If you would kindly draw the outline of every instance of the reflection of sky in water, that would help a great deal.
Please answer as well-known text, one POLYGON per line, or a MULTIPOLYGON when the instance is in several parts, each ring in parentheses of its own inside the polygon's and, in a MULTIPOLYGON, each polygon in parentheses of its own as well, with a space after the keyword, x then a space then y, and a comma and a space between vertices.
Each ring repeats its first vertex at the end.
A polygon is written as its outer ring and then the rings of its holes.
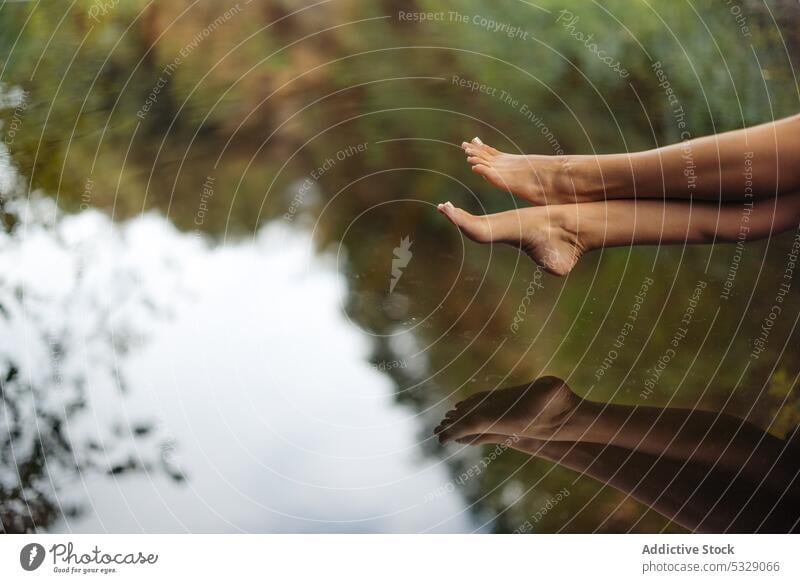
MULTIPOLYGON (((55 524, 58 531, 421 531, 465 531, 473 525, 458 493, 441 493, 450 478, 444 465, 424 457, 416 443, 425 436, 412 411, 395 405, 391 380, 369 364, 369 340, 345 318, 341 308, 346 290, 332 260, 310 256, 307 236, 279 225, 263 228, 252 241, 211 248, 197 237, 179 233, 165 220, 152 213, 118 227, 95 210, 61 218, 52 229, 55 208, 49 200, 19 204, 19 214, 31 217, 11 236, 3 234, 1 259, 6 290, 19 286, 27 290, 22 317, 4 336, 3 352, 15 351, 33 381, 38 373, 49 375, 47 342, 37 342, 28 318, 40 320, 39 330, 67 330, 72 345, 56 368, 66 381, 79 371, 87 377, 88 409, 70 419, 68 433, 77 445, 91 439, 107 445, 108 431, 129 434, 137 424, 154 423, 156 428, 145 437, 93 455, 76 446, 75 457, 98 455, 102 463, 121 463, 131 456, 157 469, 109 477, 99 471, 86 471, 77 479, 52 472, 59 503, 84 505, 86 512, 55 524), (187 475, 186 483, 175 482, 157 468, 161 457, 187 475), (123 380, 128 391, 120 394, 118 386, 123 380), (123 356, 122 344, 132 348, 123 356)), ((65 381, 53 394, 69 389, 65 381)))

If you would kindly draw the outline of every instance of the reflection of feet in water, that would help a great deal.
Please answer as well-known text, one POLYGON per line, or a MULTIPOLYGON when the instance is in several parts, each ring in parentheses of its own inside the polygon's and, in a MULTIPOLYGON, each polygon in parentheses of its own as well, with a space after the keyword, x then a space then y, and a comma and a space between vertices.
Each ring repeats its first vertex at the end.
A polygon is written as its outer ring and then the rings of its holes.
POLYGON ((459 403, 446 416, 440 425, 435 430, 442 443, 488 433, 539 439, 552 439, 558 431, 573 415, 582 401, 562 380, 555 377, 543 377, 531 383, 513 388, 478 393, 459 403))
POLYGON ((566 202, 574 202, 573 190, 568 163, 569 158, 561 156, 519 155, 503 153, 476 138, 469 142, 461 143, 474 172, 482 177, 495 187, 513 194, 536 205, 559 204, 566 202))
POLYGON ((522 437, 516 437, 511 441, 509 436, 500 434, 488 433, 483 434, 471 435, 455 440, 459 443, 472 446, 488 444, 494 445, 507 444, 512 448, 527 454, 544 457, 547 452, 548 442, 544 440, 522 437))
POLYGON ((704 410, 618 405, 593 402, 579 398, 561 379, 545 377, 530 384, 511 389, 479 393, 456 405, 435 430, 442 442, 455 441, 467 445, 501 444, 589 476, 630 496, 691 531, 706 532, 796 532, 800 527, 800 483, 798 477, 799 461, 795 436, 779 439, 740 418, 704 410))
POLYGON ((550 273, 561 276, 568 274, 583 253, 584 247, 578 236, 574 214, 565 211, 565 207, 549 207, 525 208, 483 216, 475 216, 447 202, 439 205, 438 209, 470 239, 479 243, 491 243, 498 242, 510 244, 519 248, 550 273))

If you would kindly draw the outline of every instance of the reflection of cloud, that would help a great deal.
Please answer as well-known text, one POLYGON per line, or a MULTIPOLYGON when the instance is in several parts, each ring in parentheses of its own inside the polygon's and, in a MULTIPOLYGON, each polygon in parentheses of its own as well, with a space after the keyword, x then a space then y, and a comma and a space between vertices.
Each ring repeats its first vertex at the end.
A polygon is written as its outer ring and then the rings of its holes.
POLYGON ((174 278, 173 269, 152 257, 145 274, 132 259, 126 241, 129 229, 118 229, 103 215, 95 211, 58 219, 54 202, 34 195, 27 200, 6 192, 4 211, 11 227, 0 232, 0 303, 5 334, 0 335, 0 441, 0 521, 5 530, 16 531, 46 528, 63 513, 81 512, 87 501, 79 497, 60 498, 64 488, 88 471, 118 475, 133 470, 163 468, 178 480, 181 474, 158 455, 157 441, 162 437, 150 421, 148 408, 132 412, 120 394, 125 388, 124 359, 129 350, 143 341, 143 332, 162 316, 163 309, 153 299, 157 290, 169 289, 174 278))
MULTIPOLYGON (((0 234, 0 303, 7 321, 0 348, 5 397, 11 396, 9 378, 24 379, 13 402, 19 411, 12 455, 0 459, 0 490, 12 491, 21 476, 19 461, 33 455, 37 441, 44 443, 45 466, 23 497, 0 500, 0 517, 8 528, 10 515, 27 512, 35 495, 46 501, 48 515, 36 517, 40 529, 74 506, 88 503, 92 512, 68 518, 70 530, 321 531, 367 531, 468 530, 471 524, 456 493, 425 505, 423 496, 448 479, 446 468, 421 460, 416 446, 417 420, 394 405, 390 379, 369 365, 370 344, 341 312, 346 286, 329 261, 309 258, 306 238, 277 227, 262 230, 253 242, 210 250, 197 238, 177 233, 166 220, 150 214, 118 227, 96 210, 58 218, 56 206, 47 198, 7 200, 6 211, 15 215, 16 228, 0 234), (172 459, 188 469, 190 493, 155 473, 118 475, 136 466, 162 467, 179 477, 172 459), (175 267, 180 266, 185 295, 175 290, 175 267), (175 309, 174 317, 163 319, 164 305, 175 309), (59 429, 46 430, 43 419, 50 419, 59 429), (82 468, 80 485, 73 480, 77 468, 82 468), (25 363, 12 373, 8 363, 25 363), (87 469, 107 470, 114 478, 87 469)), ((10 165, 0 177, 6 194, 17 181, 10 165)), ((0 433, 9 435, 7 397, 0 433)))
MULTIPOLYGON (((179 234, 165 220, 148 215, 106 234, 123 246, 106 251, 132 269, 157 305, 168 301, 175 309, 171 319, 147 320, 148 342, 126 360, 127 380, 132 389, 123 401, 90 382, 90 401, 101 416, 157 414, 157 426, 177 444, 163 447, 160 456, 178 461, 191 477, 183 489, 158 476, 132 475, 114 483, 103 477, 87 476, 86 488, 95 512, 68 523, 71 530, 302 531, 414 531, 429 528, 460 531, 470 529, 470 518, 463 510, 457 493, 425 505, 424 495, 449 479, 445 468, 421 457, 415 441, 419 433, 417 419, 393 403, 391 381, 369 364, 370 341, 341 313, 346 284, 327 259, 310 258, 307 238, 279 225, 260 230, 254 241, 209 249, 195 237, 179 234), (177 298, 160 266, 166 249, 181 269, 181 284, 188 292, 177 298)), ((60 235, 71 240, 93 220, 90 214, 69 219, 60 235)), ((113 316, 135 322, 147 314, 119 301, 113 316)), ((96 278, 97 291, 104 293, 109 282, 96 278)))
POLYGON ((0 196, 6 196, 4 195, 13 189, 15 180, 15 176, 8 152, 4 145, 0 144, 0 196))

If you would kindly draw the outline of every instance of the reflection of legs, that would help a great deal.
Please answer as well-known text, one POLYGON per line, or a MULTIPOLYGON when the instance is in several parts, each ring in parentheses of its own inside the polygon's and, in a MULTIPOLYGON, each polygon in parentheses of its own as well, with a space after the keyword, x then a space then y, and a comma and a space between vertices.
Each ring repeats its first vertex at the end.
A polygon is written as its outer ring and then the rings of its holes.
POLYGON ((763 200, 746 207, 740 203, 718 204, 647 200, 622 200, 525 208, 484 216, 475 216, 448 203, 439 205, 439 210, 469 238, 480 243, 496 242, 510 244, 520 248, 536 262, 552 273, 562 275, 568 274, 581 256, 588 251, 607 247, 637 245, 692 244, 736 242, 743 235, 748 242, 798 227, 800 220, 800 193, 796 192, 771 201, 763 200))
POLYGON ((800 189, 800 169, 795 162, 800 156, 800 115, 748 128, 695 139, 644 152, 591 156, 547 156, 506 154, 476 140, 461 145, 473 170, 495 186, 536 204, 557 204, 637 197, 675 198, 694 198, 718 200, 743 200, 746 189, 752 187, 757 196, 768 196, 800 189))
POLYGON ((783 464, 772 467, 785 451, 786 442, 766 433, 755 425, 733 416, 700 410, 604 404, 581 399, 562 381, 554 377, 544 377, 530 384, 515 388, 479 393, 456 405, 436 430, 441 441, 457 440, 470 435, 489 433, 516 435, 538 439, 611 445, 656 456, 665 456, 675 460, 690 460, 730 472, 747 471, 751 480, 756 481, 768 473, 784 480, 793 478, 794 472, 783 464))
MULTIPOLYGON (((588 443, 579 443, 522 438, 512 444, 515 449, 553 462, 591 477, 629 495, 633 498, 688 529, 703 532, 788 532, 798 528, 797 523, 800 518, 800 490, 795 476, 788 480, 773 477, 770 473, 762 476, 764 483, 760 485, 761 480, 753 482, 733 472, 725 472, 702 463, 687 462, 631 451, 624 448, 588 443)), ((508 442, 506 435, 484 434, 464 438, 459 441, 472 444, 508 442)))
POLYGON ((679 460, 689 460, 717 467, 721 470, 735 472, 740 470, 752 472, 751 479, 757 479, 769 472, 780 474, 787 468, 780 466, 773 468, 773 464, 785 453, 786 443, 746 421, 729 415, 700 410, 613 405, 588 402, 586 406, 578 410, 576 416, 566 423, 562 431, 557 434, 556 439, 573 440, 612 445, 658 456, 665 456, 679 460))

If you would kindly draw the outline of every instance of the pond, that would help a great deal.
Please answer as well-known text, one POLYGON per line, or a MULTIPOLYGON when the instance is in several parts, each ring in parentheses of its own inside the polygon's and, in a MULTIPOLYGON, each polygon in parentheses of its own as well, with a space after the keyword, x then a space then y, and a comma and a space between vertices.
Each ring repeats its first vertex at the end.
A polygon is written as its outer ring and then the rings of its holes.
MULTIPOLYGON (((510 151, 595 153, 644 149, 681 139, 674 99, 691 137, 736 128, 795 112, 797 95, 789 57, 799 46, 792 9, 748 13, 748 37, 732 14, 702 2, 693 10, 669 10, 671 3, 504 3, 458 2, 433 19, 410 21, 397 15, 408 9, 441 11, 437 3, 339 1, 309 5, 291 2, 124 3, 101 11, 91 3, 6 3, 0 9, 2 107, 0 272, 2 415, 0 419, 0 520, 8 532, 510 532, 530 523, 534 532, 673 532, 681 529, 630 498, 573 471, 509 450, 489 458, 492 447, 439 446, 431 431, 452 404, 477 391, 523 383, 549 373, 563 378, 581 395, 598 401, 725 410, 782 435, 800 420, 794 319, 780 319, 757 358, 752 351, 781 284, 794 233, 740 247, 723 245, 620 248, 590 253, 565 279, 549 275, 511 248, 468 242, 435 209, 449 199, 479 214, 523 205, 470 173, 458 144, 475 136, 510 151), (615 60, 612 68, 580 40, 590 33, 615 60)), ((785 298, 784 313, 800 311, 796 284, 785 298)))

